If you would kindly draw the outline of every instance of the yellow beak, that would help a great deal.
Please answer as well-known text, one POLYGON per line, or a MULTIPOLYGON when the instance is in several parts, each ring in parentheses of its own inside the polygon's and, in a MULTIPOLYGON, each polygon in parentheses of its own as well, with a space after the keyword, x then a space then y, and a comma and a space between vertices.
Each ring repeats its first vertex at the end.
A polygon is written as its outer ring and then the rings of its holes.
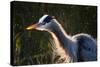
POLYGON ((34 24, 29 26, 25 29, 30 30, 35 29, 40 25, 38 24, 34 24))

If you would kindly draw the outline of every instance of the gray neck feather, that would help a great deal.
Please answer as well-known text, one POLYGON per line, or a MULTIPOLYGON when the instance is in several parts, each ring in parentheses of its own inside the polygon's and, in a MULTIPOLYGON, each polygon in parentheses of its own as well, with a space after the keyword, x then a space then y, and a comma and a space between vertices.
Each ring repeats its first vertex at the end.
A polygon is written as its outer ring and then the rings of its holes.
POLYGON ((62 46, 64 50, 65 50, 67 54, 69 54, 72 59, 73 57, 73 61, 77 61, 76 57, 77 59, 76 50, 76 45, 74 44, 76 44, 75 40, 72 39, 71 36, 67 35, 65 31, 61 25, 54 19, 52 22, 57 23, 52 27, 54 27, 52 32, 55 34, 58 39, 60 43, 60 46, 62 46))
POLYGON ((69 35, 68 36, 62 26, 55 20, 53 21, 57 23, 56 24, 53 30, 53 33, 56 35, 60 42, 62 47, 64 48, 68 48, 69 49, 71 45, 70 46, 71 38, 69 35))

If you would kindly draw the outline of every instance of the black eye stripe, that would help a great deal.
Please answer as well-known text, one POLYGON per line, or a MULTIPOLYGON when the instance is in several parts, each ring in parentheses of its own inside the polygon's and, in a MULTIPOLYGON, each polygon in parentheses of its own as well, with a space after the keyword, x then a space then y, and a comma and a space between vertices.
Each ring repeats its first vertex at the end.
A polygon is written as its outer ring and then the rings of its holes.
POLYGON ((44 19, 43 23, 44 22, 48 22, 46 23, 50 22, 51 19, 52 21, 52 17, 48 16, 44 19))

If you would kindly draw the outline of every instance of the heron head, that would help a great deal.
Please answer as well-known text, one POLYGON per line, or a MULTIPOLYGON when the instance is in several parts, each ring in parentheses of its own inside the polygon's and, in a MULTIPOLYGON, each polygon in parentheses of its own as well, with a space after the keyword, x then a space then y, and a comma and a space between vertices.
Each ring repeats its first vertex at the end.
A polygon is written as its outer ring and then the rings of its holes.
POLYGON ((52 31, 53 27, 54 24, 53 19, 52 17, 48 15, 43 15, 45 16, 42 16, 36 24, 31 25, 26 28, 28 30, 37 29, 35 30, 46 31, 52 31))

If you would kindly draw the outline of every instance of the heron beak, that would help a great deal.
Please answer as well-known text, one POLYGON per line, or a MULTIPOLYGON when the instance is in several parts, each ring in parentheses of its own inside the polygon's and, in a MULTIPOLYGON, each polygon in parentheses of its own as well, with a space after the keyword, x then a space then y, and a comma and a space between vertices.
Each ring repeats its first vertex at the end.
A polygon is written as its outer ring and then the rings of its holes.
POLYGON ((32 25, 31 25, 26 28, 28 30, 32 30, 37 28, 38 26, 39 28, 39 24, 37 23, 32 25))

